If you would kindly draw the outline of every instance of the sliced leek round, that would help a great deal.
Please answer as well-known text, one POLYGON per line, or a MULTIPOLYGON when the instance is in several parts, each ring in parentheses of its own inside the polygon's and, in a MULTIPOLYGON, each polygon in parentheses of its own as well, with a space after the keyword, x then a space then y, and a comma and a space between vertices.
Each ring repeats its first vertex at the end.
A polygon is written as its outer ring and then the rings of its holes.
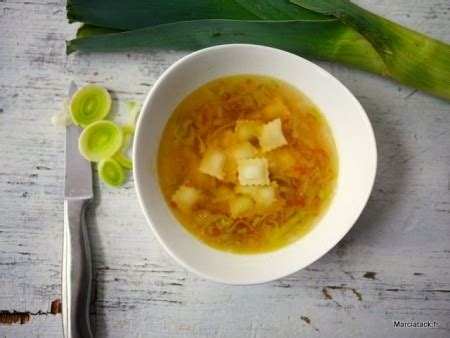
POLYGON ((111 186, 116 187, 121 185, 125 182, 125 177, 124 172, 121 166, 112 158, 108 158, 100 162, 98 169, 99 176, 103 181, 111 186))
POLYGON ((70 103, 70 113, 73 121, 77 126, 85 127, 96 121, 102 120, 109 114, 111 107, 111 96, 105 88, 94 85, 88 85, 78 89, 75 93, 70 103))
POLYGON ((122 152, 124 151, 118 151, 113 157, 114 160, 123 167, 127 169, 132 169, 133 167, 132 161, 122 152))
POLYGON ((85 128, 81 134, 79 140, 79 149, 81 154, 88 160, 94 162, 99 162, 114 155, 123 145, 124 137, 122 129, 114 123, 109 121, 97 121, 85 128))

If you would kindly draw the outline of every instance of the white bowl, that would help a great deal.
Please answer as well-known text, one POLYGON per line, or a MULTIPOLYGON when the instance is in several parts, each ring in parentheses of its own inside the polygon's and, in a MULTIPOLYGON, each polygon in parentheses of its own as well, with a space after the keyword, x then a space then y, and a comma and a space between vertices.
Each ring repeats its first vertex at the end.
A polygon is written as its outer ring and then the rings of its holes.
POLYGON ((368 199, 374 182, 377 162, 376 144, 373 131, 367 115, 358 101, 345 86, 329 73, 316 65, 296 55, 277 49, 254 45, 232 44, 208 48, 189 54, 172 65, 157 81, 147 96, 138 121, 134 143, 134 177, 139 201, 147 220, 160 242, 176 261, 189 270, 201 276, 215 281, 232 284, 254 284, 268 282, 296 272, 317 260, 337 244, 356 222, 368 199), (335 139, 339 160, 339 174, 336 193, 329 208, 321 219, 307 235, 288 246, 276 251, 264 254, 244 255, 224 252, 211 248, 189 234, 171 212, 164 199, 159 186, 157 170, 157 153, 161 134, 171 113, 184 98, 198 87, 216 78, 234 74, 258 74, 271 76, 285 81, 296 87, 310 98, 319 108, 328 121, 335 139))

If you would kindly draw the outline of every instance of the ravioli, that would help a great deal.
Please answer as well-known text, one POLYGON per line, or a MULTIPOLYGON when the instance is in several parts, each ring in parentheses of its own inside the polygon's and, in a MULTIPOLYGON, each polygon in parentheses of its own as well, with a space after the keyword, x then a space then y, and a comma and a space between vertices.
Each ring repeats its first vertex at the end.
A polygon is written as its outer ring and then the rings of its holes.
POLYGON ((251 159, 243 159, 238 161, 238 174, 239 184, 243 186, 254 185, 265 185, 270 184, 269 174, 268 167, 268 163, 267 159, 263 158, 255 158, 251 159))
POLYGON ((259 143, 261 147, 264 152, 268 152, 275 149, 287 144, 287 141, 283 133, 281 119, 276 119, 272 121, 263 125, 261 129, 261 133, 259 137, 259 143))

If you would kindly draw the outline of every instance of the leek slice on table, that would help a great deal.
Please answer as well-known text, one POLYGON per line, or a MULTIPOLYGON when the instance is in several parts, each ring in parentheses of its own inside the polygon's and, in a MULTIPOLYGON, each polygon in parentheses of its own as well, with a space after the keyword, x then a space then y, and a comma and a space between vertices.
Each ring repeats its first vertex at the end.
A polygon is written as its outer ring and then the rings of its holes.
POLYGON ((124 136, 123 143, 120 149, 119 150, 113 157, 121 166, 127 169, 132 169, 133 167, 132 161, 128 158, 126 154, 127 150, 130 145, 131 144, 134 132, 134 127, 128 126, 127 125, 122 127, 123 134, 124 136))
POLYGON ((97 121, 86 127, 81 134, 79 140, 79 149, 81 154, 88 160, 94 162, 99 162, 114 155, 122 146, 124 137, 122 129, 114 123, 109 121, 97 121))
POLYGON ((115 187, 119 186, 123 184, 125 180, 125 175, 123 170, 121 166, 112 158, 108 158, 100 162, 98 169, 99 175, 102 180, 106 183, 110 185, 115 187))
POLYGON ((122 128, 124 135, 124 140, 123 147, 124 149, 128 148, 132 141, 135 130, 135 127, 133 126, 126 125, 122 127, 122 128))
POLYGON ((141 109, 141 106, 137 103, 133 101, 127 101, 126 104, 126 106, 129 112, 129 117, 126 125, 134 128, 134 127, 136 123, 137 116, 138 116, 141 109))
POLYGON ((132 169, 133 167, 132 161, 121 151, 118 151, 113 157, 114 160, 123 167, 127 169, 132 169))
POLYGON ((327 15, 333 15, 343 23, 351 27, 363 35, 374 48, 383 61, 385 66, 384 75, 403 83, 431 93, 450 100, 450 45, 426 36, 374 14, 346 0, 290 0, 291 2, 308 9, 327 15))
POLYGON ((93 85, 88 85, 78 89, 73 96, 70 103, 70 111, 73 122, 79 126, 85 127, 96 121, 103 120, 108 114, 111 108, 111 96, 105 88, 93 85))
POLYGON ((57 127, 65 127, 73 123, 70 113, 69 101, 66 99, 64 99, 61 107, 59 111, 55 112, 51 119, 52 124, 57 127))
POLYGON ((127 169, 132 169, 133 167, 132 161, 125 155, 132 141, 135 129, 136 120, 141 108, 141 106, 135 102, 131 101, 127 101, 126 105, 129 112, 129 117, 127 122, 122 128, 124 139, 121 149, 116 153, 113 157, 121 166, 127 169))
POLYGON ((154 0, 129 0, 125 2, 120 0, 67 0, 67 16, 70 22, 82 22, 101 27, 126 30, 143 28, 168 23, 183 21, 210 19, 261 20, 327 20, 326 16, 294 5, 285 0, 184 0, 180 1, 154 0))

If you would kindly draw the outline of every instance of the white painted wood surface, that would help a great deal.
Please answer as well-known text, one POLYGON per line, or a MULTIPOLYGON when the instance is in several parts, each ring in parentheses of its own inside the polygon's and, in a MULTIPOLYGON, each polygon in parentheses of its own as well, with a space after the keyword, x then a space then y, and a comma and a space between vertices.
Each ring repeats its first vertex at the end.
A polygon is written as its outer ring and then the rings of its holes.
MULTIPOLYGON (((94 313, 99 337, 240 337, 349 336, 450 337, 450 262, 449 103, 375 76, 334 64, 318 62, 349 87, 365 107, 375 130, 379 154, 379 168, 373 193, 365 210, 355 226, 342 242, 324 257, 306 269, 276 282, 250 287, 226 286, 204 280, 186 271, 168 256, 149 229, 138 205, 131 176, 124 188, 117 190, 96 183, 96 198, 87 220, 93 249, 95 297, 94 313), (437 320, 439 329, 393 329, 393 320, 437 320)), ((66 23, 64 3, 50 0, 0 0, 0 310, 30 313, 30 321, 25 324, 0 325, 0 337, 62 336, 61 315, 50 315, 50 304, 60 297, 63 217, 64 131, 51 126, 50 117, 59 106, 72 79, 78 84, 99 83, 114 91, 117 100, 132 99, 141 102, 156 79, 170 64, 185 54, 153 51, 115 54, 76 54, 66 57, 64 40, 73 36, 76 27, 66 23)), ((450 2, 446 0, 411 0, 379 1, 359 0, 363 6, 389 18, 439 39, 450 42, 450 2)))

